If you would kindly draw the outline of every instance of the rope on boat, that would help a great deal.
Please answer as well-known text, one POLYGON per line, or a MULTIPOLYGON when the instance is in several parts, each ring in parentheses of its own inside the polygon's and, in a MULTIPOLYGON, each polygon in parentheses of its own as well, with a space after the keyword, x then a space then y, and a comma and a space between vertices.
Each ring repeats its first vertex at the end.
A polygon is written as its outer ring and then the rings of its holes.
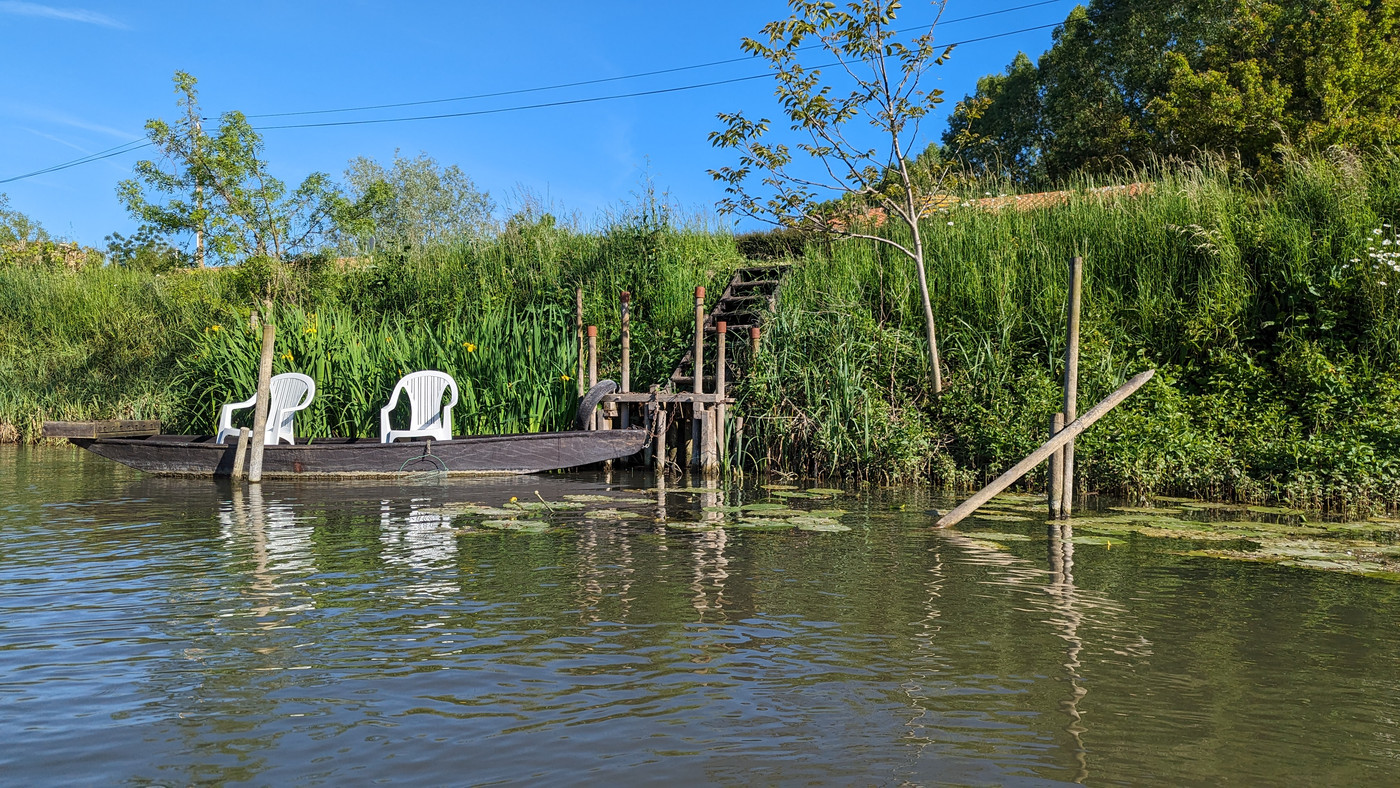
POLYGON ((417 457, 412 457, 405 461, 400 467, 399 472, 404 472, 409 464, 415 463, 426 459, 435 462, 440 468, 433 471, 421 471, 421 473, 439 473, 446 474, 449 470, 445 461, 440 457, 432 453, 432 438, 428 438, 425 444, 423 454, 417 457))

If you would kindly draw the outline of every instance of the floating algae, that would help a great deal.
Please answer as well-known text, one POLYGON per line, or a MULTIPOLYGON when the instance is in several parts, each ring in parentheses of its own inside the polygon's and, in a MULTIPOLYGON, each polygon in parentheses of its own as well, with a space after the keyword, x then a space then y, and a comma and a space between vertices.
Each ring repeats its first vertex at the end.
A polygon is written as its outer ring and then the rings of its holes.
POLYGON ((983 541, 1001 542, 1012 541, 1031 541, 1032 537, 1027 535, 995 532, 956 532, 960 535, 966 538, 983 541))
POLYGON ((633 519, 639 518, 643 515, 637 513, 613 508, 607 509, 599 509, 586 512, 583 516, 588 519, 616 520, 633 519))
POLYGON ((1032 522, 1038 519, 1027 516, 1018 514, 1004 514, 991 513, 987 514, 981 514, 975 515, 976 519, 1000 522, 1032 522))
POLYGON ((788 505, 775 503, 755 503, 742 506, 741 509, 744 511, 772 511, 789 509, 788 505))
POLYGON ((549 527, 548 523, 534 520, 507 520, 493 519, 484 521, 479 525, 483 527, 498 530, 531 533, 545 532, 549 527))
POLYGON ((850 531, 851 527, 832 521, 824 521, 820 522, 814 521, 798 522, 794 521, 790 521, 795 525, 798 530, 816 532, 841 532, 850 531))
POLYGON ((828 496, 835 496, 844 495, 846 491, 832 488, 809 488, 805 492, 817 495, 828 496))

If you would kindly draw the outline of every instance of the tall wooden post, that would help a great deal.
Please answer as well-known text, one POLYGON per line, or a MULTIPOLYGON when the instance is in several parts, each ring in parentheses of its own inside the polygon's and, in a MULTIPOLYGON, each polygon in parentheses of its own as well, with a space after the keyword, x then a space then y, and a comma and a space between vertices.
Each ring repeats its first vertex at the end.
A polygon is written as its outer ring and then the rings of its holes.
MULTIPOLYGON (((693 394, 703 394, 703 384, 704 368, 703 364, 704 308, 705 288, 700 286, 695 289, 695 324, 693 354, 693 394)), ((692 402, 691 436, 688 451, 689 464, 694 471, 702 467, 703 442, 703 423, 706 416, 704 406, 697 402, 692 402)))
POLYGON ((716 325, 717 333, 716 374, 715 392, 717 399, 714 411, 715 417, 714 435, 715 433, 717 460, 722 461, 727 452, 725 436, 725 421, 727 413, 727 407, 724 401, 726 394, 726 355, 727 323, 719 320, 716 325))
POLYGON ((262 330, 262 344, 256 394, 255 412, 249 461, 248 482, 257 484, 261 482, 262 476, 266 431, 270 400, 270 381, 272 373, 275 339, 275 327, 269 322, 264 322, 262 330))
POLYGON ((248 427, 240 428, 238 440, 236 446, 234 460, 234 466, 230 475, 232 480, 238 481, 244 478, 250 433, 248 427))
MULTIPOLYGON (((1072 423, 1077 418, 1077 399, 1083 259, 1076 255, 1071 262, 1069 287, 1068 326, 1064 386, 1064 415, 1066 424, 1072 423)), ((1072 439, 1065 444, 1063 452, 1063 480, 1061 492, 1060 518, 1071 517, 1074 486, 1074 443, 1072 439)))
POLYGON ((703 393, 703 344, 705 315, 704 310, 705 288, 702 286, 695 289, 695 326, 693 355, 694 365, 693 392, 697 394, 703 393))
POLYGON ((755 326, 750 329, 750 349, 753 356, 757 355, 759 351, 761 335, 761 329, 755 326))
POLYGON ((576 327, 578 356, 576 377, 578 393, 580 397, 586 392, 584 376, 585 372, 585 345, 583 315, 584 307, 584 297, 583 290, 580 286, 576 291, 576 327))
MULTIPOLYGON (((597 382, 597 327, 590 324, 587 328, 587 389, 591 389, 597 382)), ((589 418, 589 430, 598 429, 598 417, 596 408, 589 418)))
MULTIPOLYGON (((667 460, 667 412, 664 406, 658 403, 653 405, 653 440, 652 459, 658 484, 663 483, 667 460)), ((650 388, 651 394, 656 394, 659 390, 659 385, 653 384, 650 388)))
MULTIPOLYGON (((1063 464, 1063 450, 1051 454, 1047 483, 1047 492, 1049 519, 1059 519, 1062 503, 1062 489, 1064 481, 1063 464)), ((1050 430, 1051 439, 1063 430, 1065 423, 1064 412, 1053 413, 1050 430)))
MULTIPOLYGON (((621 297, 620 332, 621 348, 621 391, 625 393, 630 392, 630 292, 622 290, 621 297)), ((625 429, 630 427, 630 419, 632 406, 626 403, 618 405, 621 409, 620 418, 620 426, 625 429)))

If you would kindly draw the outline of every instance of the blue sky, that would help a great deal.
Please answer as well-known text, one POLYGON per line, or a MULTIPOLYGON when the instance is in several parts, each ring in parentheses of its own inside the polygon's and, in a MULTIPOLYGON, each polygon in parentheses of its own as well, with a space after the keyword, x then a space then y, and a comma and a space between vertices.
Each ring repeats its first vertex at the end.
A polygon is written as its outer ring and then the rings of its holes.
MULTIPOLYGON (((739 57, 738 40, 788 12, 780 0, 708 0, 704 2, 397 2, 357 0, 338 2, 100 2, 96 0, 0 0, 0 180, 141 139, 147 118, 176 116, 171 77, 177 69, 196 75, 206 116, 234 109, 253 115, 435 99, 621 76, 739 57)), ((349 159, 362 155, 390 162, 396 149, 460 166, 507 211, 521 189, 543 197, 561 211, 589 221, 630 201, 645 173, 686 212, 708 212, 722 193, 705 170, 733 163, 733 154, 711 148, 705 135, 717 127, 716 112, 740 110, 754 116, 775 116, 771 80, 756 80, 674 93, 460 118, 263 132, 272 172, 293 186, 313 170, 341 176, 349 159)), ((40 221, 53 234, 96 246, 111 231, 129 232, 135 226, 115 198, 115 187, 142 154, 132 153, 0 186, 13 207, 40 221)), ((298 117, 254 119, 257 125, 392 117, 484 110, 670 88, 763 73, 761 63, 738 63, 594 85, 416 107, 298 117)), ((1051 43, 1051 29, 1042 29, 960 46, 949 64, 931 74, 927 85, 947 91, 946 111, 985 74, 1002 70, 1020 49, 1036 57, 1051 43)), ((1062 21, 1073 6, 1072 0, 1053 0, 1037 7, 940 26, 939 41, 959 41, 1062 21)), ((1037 0, 949 1, 945 20, 1025 5, 1037 0)), ((912 1, 900 15, 910 26, 933 18, 932 7, 912 1)), ((944 126, 941 118, 924 132, 933 142, 944 126)))

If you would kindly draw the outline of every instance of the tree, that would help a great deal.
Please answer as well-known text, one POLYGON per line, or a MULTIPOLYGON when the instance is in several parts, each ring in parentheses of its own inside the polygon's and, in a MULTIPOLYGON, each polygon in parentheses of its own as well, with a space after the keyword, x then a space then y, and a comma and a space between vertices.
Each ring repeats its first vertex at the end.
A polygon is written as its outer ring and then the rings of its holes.
POLYGON ((49 235, 40 224, 21 212, 10 207, 8 195, 0 193, 0 251, 13 249, 49 240, 49 235))
POLYGON ((852 0, 839 8, 834 2, 789 0, 792 16, 764 25, 761 39, 743 38, 742 49, 766 61, 775 74, 777 98, 790 128, 801 140, 794 145, 764 141, 772 123, 766 118, 752 121, 741 112, 719 114, 723 127, 709 136, 713 146, 739 151, 739 165, 710 171, 724 185, 727 196, 718 203, 722 212, 884 244, 904 255, 916 268, 925 320, 932 390, 942 392, 941 366, 925 265, 923 218, 931 197, 941 191, 951 171, 946 167, 916 167, 910 152, 918 142, 921 121, 942 101, 942 90, 921 90, 920 81, 931 67, 944 64, 953 47, 936 48, 933 29, 944 5, 934 2, 935 19, 923 33, 902 41, 894 23, 900 3, 895 0, 852 0), (872 205, 908 230, 908 240, 874 232, 872 205), (835 61, 835 79, 826 76, 823 67, 804 67, 798 54, 810 48, 835 61), (760 182, 756 189, 749 180, 756 174, 760 182))
POLYGON ((135 167, 137 177, 120 182, 117 193, 129 212, 146 225, 169 237, 185 239, 200 233, 214 259, 231 263, 255 256, 284 260, 315 249, 337 224, 352 221, 356 208, 339 194, 325 173, 312 173, 291 193, 283 182, 271 175, 263 158, 263 140, 240 111, 225 112, 214 135, 204 133, 194 76, 176 71, 174 82, 182 117, 172 124, 156 118, 146 123, 147 136, 163 157, 160 161, 142 160, 135 167))
MULTIPOLYGON (((425 246, 431 243, 484 236, 493 229, 492 214, 494 206, 488 193, 477 190, 473 181, 456 165, 442 166, 424 152, 413 158, 402 157, 396 150, 392 165, 388 168, 369 158, 359 157, 351 161, 345 173, 352 199, 366 207, 373 226, 372 235, 377 245, 386 244, 400 248, 425 246)), ((347 234, 361 246, 365 245, 363 237, 347 234)))
POLYGON ((1300 0, 1283 4, 1261 0, 1097 0, 1073 10, 1055 34, 1054 43, 1030 72, 1020 57, 1004 75, 986 78, 955 109, 944 141, 960 136, 975 138, 969 163, 982 166, 991 157, 1018 165, 1008 169, 1020 181, 1058 180, 1077 173, 1099 173, 1165 156, 1189 156, 1205 150, 1235 155, 1249 168, 1267 167, 1285 145, 1314 148, 1336 145, 1375 150, 1400 143, 1400 0, 1300 0))

